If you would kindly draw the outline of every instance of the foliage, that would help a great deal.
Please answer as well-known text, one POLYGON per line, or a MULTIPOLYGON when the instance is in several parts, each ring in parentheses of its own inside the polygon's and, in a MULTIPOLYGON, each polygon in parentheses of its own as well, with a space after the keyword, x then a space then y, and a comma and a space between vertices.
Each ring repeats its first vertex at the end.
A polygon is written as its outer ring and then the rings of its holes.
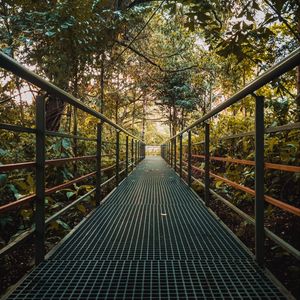
MULTIPOLYGON (((269 67, 297 47, 299 40, 299 2, 295 0, 281 1, 276 0, 260 1, 187 0, 165 1, 157 12, 151 16, 160 3, 144 0, 118 1, 76 0, 48 1, 17 0, 0 2, 0 45, 2 51, 23 63, 45 78, 72 94, 90 107, 101 112, 134 134, 144 138, 150 144, 159 144, 234 94, 269 67)), ((5 71, 0 71, 0 105, 1 123, 15 124, 32 128, 35 126, 35 103, 37 95, 45 95, 47 104, 46 113, 58 118, 58 126, 49 129, 95 139, 97 119, 79 111, 5 71)), ((212 136, 211 155, 254 160, 254 141, 252 137, 224 140, 219 140, 223 136, 254 130, 254 103, 252 97, 248 97, 211 120, 212 136)), ((294 70, 262 88, 257 93, 265 96, 265 126, 278 126, 299 121, 300 111, 300 87, 294 70)), ((267 162, 299 166, 299 130, 293 130, 265 135, 265 158, 267 162)), ((35 160, 35 136, 31 134, 17 133, 1 130, 0 135, 0 162, 5 164, 35 160)), ((0 174, 0 206, 35 192, 35 174, 33 168, 0 174)), ((267 170, 265 176, 267 194, 299 207, 299 174, 267 170)), ((96 146, 94 141, 55 137, 47 137, 46 146, 47 159, 68 158, 76 156, 95 155, 96 146)), ((0 242, 2 247, 32 226, 34 206, 30 204, 0 216, 1 233, 0 242)), ((47 167, 46 177, 47 189, 95 170, 95 161, 92 160, 47 167)), ((46 217, 50 216, 93 188, 95 179, 89 179, 56 192, 46 197, 46 217)), ((49 224, 47 236, 62 237, 95 206, 95 200, 89 196, 67 214, 49 224)), ((213 171, 250 188, 254 187, 254 167, 220 162, 213 162, 213 171)), ((253 198, 228 186, 220 181, 215 181, 215 188, 246 212, 253 214, 253 198)), ((296 221, 267 206, 266 210, 268 226, 287 239, 294 236, 285 233, 296 221), (284 226, 275 224, 278 219, 284 226)), ((116 131, 105 124, 103 131, 103 166, 114 164, 116 131)), ((201 143, 204 138, 203 128, 197 128, 193 134, 193 143, 201 143)), ((121 161, 125 156, 125 136, 121 134, 121 161)), ((115 171, 111 170, 102 175, 104 181, 115 171)), ((195 146, 194 151, 203 154, 203 146, 195 146)), ((248 224, 243 224, 239 233, 246 233, 248 224)), ((203 166, 203 162, 197 161, 198 166, 203 166)))

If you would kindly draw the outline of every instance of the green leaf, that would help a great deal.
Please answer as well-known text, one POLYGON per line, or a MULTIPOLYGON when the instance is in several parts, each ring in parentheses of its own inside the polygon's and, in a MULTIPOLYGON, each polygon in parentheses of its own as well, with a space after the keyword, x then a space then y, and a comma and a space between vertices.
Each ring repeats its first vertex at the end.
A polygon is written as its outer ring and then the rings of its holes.
POLYGON ((215 188, 220 188, 220 187, 223 183, 223 181, 216 181, 215 186, 217 187, 215 188))
POLYGON ((7 153, 7 151, 5 150, 0 148, 0 157, 4 157, 7 153))
POLYGON ((46 36, 51 37, 55 35, 56 33, 52 31, 47 31, 45 34, 46 36))
POLYGON ((0 187, 6 186, 5 185, 7 182, 8 177, 7 174, 0 174, 0 187))
POLYGON ((75 192, 67 192, 66 195, 68 199, 69 199, 75 195, 75 192))
POLYGON ((6 47, 1 49, 3 53, 4 52, 6 55, 11 56, 12 56, 12 48, 10 47, 6 47))
POLYGON ((63 138, 62 141, 62 147, 65 149, 67 149, 71 147, 71 144, 70 139, 66 138, 63 138))
POLYGON ((86 208, 83 206, 85 205, 79 204, 76 206, 79 211, 85 214, 86 212, 86 208))
POLYGON ((55 221, 57 222, 56 223, 63 227, 65 230, 70 230, 71 229, 69 225, 63 221, 59 219, 55 221))
POLYGON ((8 186, 10 190, 14 193, 15 198, 18 199, 22 196, 13 184, 9 184, 8 186))

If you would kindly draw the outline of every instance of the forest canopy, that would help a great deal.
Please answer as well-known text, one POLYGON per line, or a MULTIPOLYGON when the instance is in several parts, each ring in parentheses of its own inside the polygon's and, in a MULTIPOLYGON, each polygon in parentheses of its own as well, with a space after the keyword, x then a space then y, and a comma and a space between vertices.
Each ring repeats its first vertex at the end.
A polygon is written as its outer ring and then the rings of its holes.
MULTIPOLYGON (((1 51, 111 120, 150 145, 160 145, 233 95, 300 46, 300 4, 298 0, 114 0, 0 0, 0 45, 1 51)), ((50 137, 46 143, 46 159, 57 159, 95 155, 93 141, 97 128, 97 119, 83 113, 60 99, 41 90, 11 73, 0 69, 0 123, 35 128, 35 105, 37 97, 43 97, 46 103, 46 130, 84 136, 87 140, 78 142, 70 138, 50 137)), ((211 164, 211 171, 250 189, 254 189, 254 176, 255 142, 252 134, 255 124, 255 98, 251 94, 211 119, 211 153, 212 157, 247 160, 247 165, 216 161, 211 164), (230 136, 237 136, 243 133, 248 133, 240 138, 222 139, 230 136)), ((265 128, 275 128, 291 124, 291 129, 280 132, 270 131, 265 134, 264 156, 266 163, 300 167, 300 139, 299 135, 300 109, 300 65, 259 89, 256 95, 265 97, 265 128)), ((279 169, 265 171, 265 193, 290 205, 300 208, 300 172, 285 172, 279 169)), ((24 133, 10 132, 0 129, 0 165, 35 161, 35 138, 24 133)), ((30 195, 35 191, 35 174, 31 169, 18 172, 0 172, 0 206, 30 195)), ((299 218, 266 203, 265 210, 265 226, 299 250, 299 218)), ((5 246, 33 226, 34 210, 30 205, 0 216, 0 248, 5 246)), ((268 258, 269 267, 295 294, 299 293, 299 264, 281 248, 270 243, 266 246, 275 259, 268 258), (280 270, 281 266, 286 268, 285 273, 280 270), (287 257, 287 263, 282 262, 287 257)), ((48 241, 49 249, 77 223, 79 219, 96 206, 95 198, 89 197, 87 201, 77 206, 71 214, 50 224, 48 241)), ((45 182, 52 187, 94 171, 94 165, 90 162, 48 168, 45 182)), ((46 198, 46 216, 54 213, 93 188, 93 180, 60 191, 46 198)), ((212 180, 212 186, 229 201, 250 215, 254 215, 253 196, 237 190, 220 180, 212 180)), ((232 230, 252 249, 254 243, 250 236, 249 222, 242 221, 215 201, 212 207, 229 222, 232 230)), ((103 166, 107 167, 115 163, 114 152, 115 139, 114 130, 105 125, 103 131, 103 166)), ((203 141, 205 137, 203 128, 199 126, 193 129, 193 155, 201 157, 204 152, 203 141)), ((0 280, 13 264, 11 258, 4 262, 5 270, 0 275, 0 280)), ((5 282, 3 290, 19 278, 17 274, 5 282)), ((203 159, 194 160, 195 168, 204 168, 203 159)), ((193 187, 201 196, 204 190, 195 183, 193 187)), ((125 158, 125 149, 119 154, 122 162, 125 158)), ((121 145, 126 143, 125 137, 121 135, 121 145)), ((104 180, 113 174, 109 171, 104 180)), ((25 272, 31 267, 28 262, 25 272)), ((183 142, 187 145, 187 134, 183 142)), ((184 158, 188 158, 185 147, 184 158)))

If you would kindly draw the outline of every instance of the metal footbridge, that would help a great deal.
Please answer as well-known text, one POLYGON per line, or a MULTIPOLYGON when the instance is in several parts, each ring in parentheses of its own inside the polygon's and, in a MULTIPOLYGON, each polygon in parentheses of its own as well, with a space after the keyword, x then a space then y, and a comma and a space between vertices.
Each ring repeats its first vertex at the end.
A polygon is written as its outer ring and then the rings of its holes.
POLYGON ((264 121, 264 109, 265 99, 261 93, 263 87, 300 64, 300 52, 299 48, 237 93, 161 145, 161 157, 145 157, 145 143, 142 139, 61 89, 26 68, 0 51, 0 66, 24 82, 39 89, 32 105, 36 110, 31 123, 18 125, 0 122, 0 130, 27 135, 35 142, 34 161, 0 163, 0 173, 9 178, 10 171, 30 175, 34 183, 34 191, 30 190, 30 194, 7 200, 0 208, 0 214, 6 216, 25 207, 34 214, 34 222, 17 238, 0 249, 0 257, 5 259, 26 242, 34 243, 35 267, 31 273, 6 294, 5 299, 125 299, 280 299, 293 298, 265 268, 265 242, 267 238, 295 259, 300 259, 299 250, 265 227, 264 213, 268 205, 300 217, 300 208, 264 193, 264 173, 267 168, 287 172, 300 172, 300 167, 265 162, 264 152, 265 134, 300 129, 300 122, 276 127, 266 127, 264 121), (252 137, 255 148, 255 160, 244 160, 239 158, 211 156, 210 144, 219 142, 210 138, 211 119, 232 105, 251 95, 255 100, 254 131, 235 134, 223 138, 235 140, 245 136, 252 137), (50 225, 84 200, 95 208, 47 255, 47 231, 50 225), (212 198, 227 206, 255 229, 255 250, 254 256, 210 209, 212 198), (212 161, 252 166, 254 187, 247 187, 231 180, 222 174, 218 174, 210 167, 212 161), (214 179, 252 196, 255 209, 250 216, 214 190, 214 179), (74 112, 74 130, 65 131, 48 127, 54 112, 49 113, 47 104, 50 99, 60 109, 54 117, 63 120, 62 108, 74 112), (72 198, 67 197, 63 207, 51 212, 46 204, 46 198, 54 193, 84 187, 83 192, 72 198), (74 148, 73 156, 47 157, 51 138, 67 140, 74 148), (66 166, 74 171, 75 176, 54 184, 49 178, 49 169, 66 166), (89 117, 89 135, 78 130, 77 115, 83 119, 89 117), (203 201, 192 188, 193 182, 203 187, 203 201), (78 143, 88 143, 89 153, 82 154, 78 149, 78 143))
POLYGON ((77 229, 54 253, 48 260, 40 264, 21 284, 8 299, 216 299, 286 299, 241 245, 207 209, 198 197, 160 157, 150 157, 145 159, 129 177, 123 181, 117 189, 107 197, 103 203, 88 220, 77 229))

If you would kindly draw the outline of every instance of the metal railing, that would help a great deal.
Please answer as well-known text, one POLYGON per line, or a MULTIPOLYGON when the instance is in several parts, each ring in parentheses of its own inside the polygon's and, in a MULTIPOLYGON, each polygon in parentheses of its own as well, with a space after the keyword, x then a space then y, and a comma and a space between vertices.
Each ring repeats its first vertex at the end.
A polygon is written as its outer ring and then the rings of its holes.
POLYGON ((45 97, 37 96, 35 103, 36 107, 35 122, 35 128, 31 128, 17 125, 0 123, 0 129, 15 132, 34 134, 36 143, 36 152, 35 161, 0 165, 0 173, 5 173, 16 170, 27 169, 34 169, 36 178, 35 187, 35 193, 8 203, 0 207, 0 215, 32 202, 35 206, 35 211, 34 226, 22 234, 15 240, 0 250, 0 256, 6 255, 18 246, 29 237, 35 235, 35 261, 37 265, 44 260, 45 254, 45 234, 46 226, 79 202, 94 194, 98 206, 102 198, 102 190, 105 185, 114 181, 117 186, 120 183, 121 175, 128 176, 130 169, 132 170, 145 156, 145 143, 139 138, 135 136, 102 114, 90 108, 67 92, 50 83, 41 77, 26 68, 0 51, 0 67, 11 72, 15 75, 34 85, 50 95, 67 103, 73 107, 97 119, 97 127, 94 138, 68 134, 63 132, 52 131, 46 130, 45 121, 45 97), (47 136, 66 138, 76 140, 90 141, 95 143, 95 155, 78 156, 58 159, 46 160, 46 148, 45 144, 47 136), (47 219, 45 217, 45 197, 55 192, 81 182, 91 177, 95 182, 95 187, 57 212, 52 215, 47 219), (94 171, 61 184, 50 188, 46 188, 45 173, 48 166, 55 166, 78 161, 95 161, 95 167, 94 171), (115 153, 110 155, 102 153, 103 145, 109 142, 103 141, 103 125, 108 125, 115 130, 115 141, 111 144, 115 146, 115 153), (110 166, 104 167, 102 160, 106 156, 113 156, 115 160, 114 164, 110 166), (114 175, 103 182, 103 173, 114 170, 114 175), (121 147, 125 147, 125 159, 121 162, 120 157, 121 147), (120 137, 121 133, 125 139, 125 143, 120 143, 120 137), (124 168, 121 170, 122 164, 124 168))
POLYGON ((178 172, 180 177, 186 176, 188 185, 191 186, 193 180, 204 187, 204 202, 208 207, 210 203, 211 194, 233 210, 249 223, 255 225, 255 254, 257 262, 262 266, 264 263, 264 253, 265 235, 288 252, 298 259, 300 258, 300 251, 298 250, 268 229, 264 227, 264 205, 265 201, 273 205, 297 216, 300 216, 300 208, 291 205, 264 194, 264 172, 265 168, 270 168, 283 171, 294 172, 300 172, 300 167, 266 163, 264 161, 264 134, 268 132, 274 132, 299 128, 299 123, 290 124, 272 128, 265 128, 264 117, 264 97, 255 94, 256 91, 278 77, 291 70, 300 64, 300 47, 285 59, 271 68, 229 99, 218 106, 161 145, 161 156, 178 172), (218 157, 210 155, 210 119, 232 105, 240 101, 251 94, 255 99, 255 131, 228 136, 220 139, 229 139, 247 136, 255 136, 255 161, 234 159, 226 157, 218 157), (215 160, 247 165, 255 166, 255 190, 239 184, 211 172, 210 161, 215 160), (236 189, 243 191, 255 197, 255 219, 244 212, 213 190, 210 185, 211 179, 217 179, 236 189), (204 144, 204 155, 192 154, 192 130, 199 125, 204 127, 205 133, 205 141, 196 144, 204 144), (183 135, 187 133, 187 162, 183 162, 183 135), (192 165, 192 158, 199 158, 204 160, 204 168, 200 168, 192 165), (204 183, 193 176, 193 170, 204 175, 204 183), (179 148, 179 159, 177 159, 177 148, 179 148))

